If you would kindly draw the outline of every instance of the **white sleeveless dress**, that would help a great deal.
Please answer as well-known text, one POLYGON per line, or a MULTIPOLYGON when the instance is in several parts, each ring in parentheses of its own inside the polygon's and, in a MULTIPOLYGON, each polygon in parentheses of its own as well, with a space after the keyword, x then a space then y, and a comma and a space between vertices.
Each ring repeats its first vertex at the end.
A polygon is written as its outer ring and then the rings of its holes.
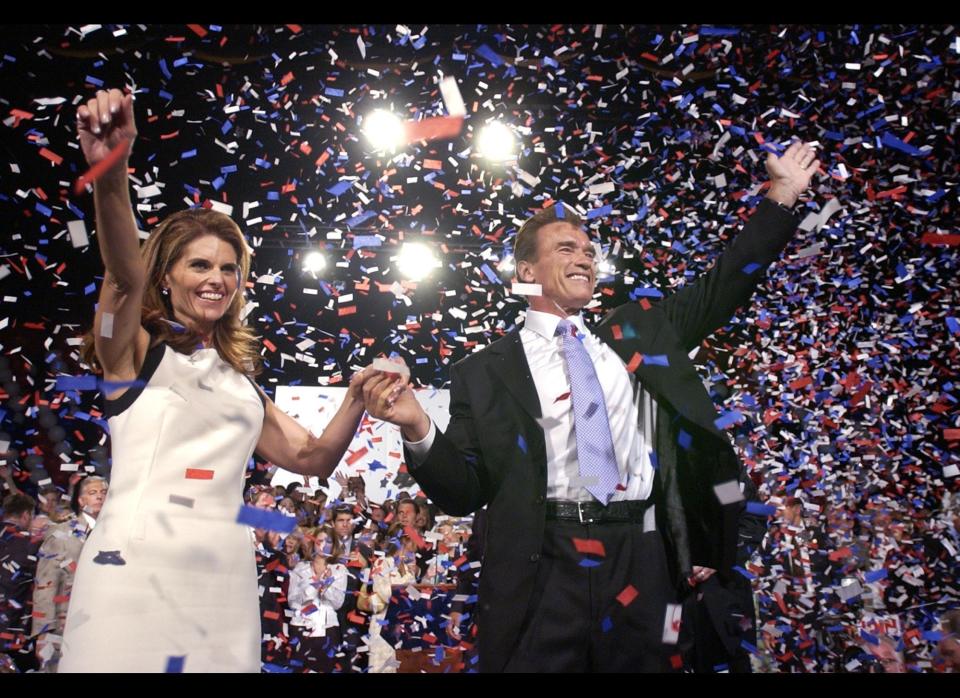
POLYGON ((250 380, 222 361, 212 347, 186 357, 161 343, 149 351, 139 378, 147 386, 131 388, 117 400, 105 401, 112 442, 112 471, 107 499, 79 559, 64 632, 60 672, 260 672, 260 624, 255 560, 249 527, 235 522, 242 502, 243 474, 261 433, 265 405, 250 380))

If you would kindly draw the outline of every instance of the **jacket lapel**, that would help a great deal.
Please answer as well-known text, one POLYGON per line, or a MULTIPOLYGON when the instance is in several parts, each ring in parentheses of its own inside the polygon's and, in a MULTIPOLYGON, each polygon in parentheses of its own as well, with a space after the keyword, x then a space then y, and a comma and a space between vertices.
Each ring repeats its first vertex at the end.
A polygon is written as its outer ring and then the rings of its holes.
POLYGON ((521 326, 519 325, 502 340, 491 345, 489 349, 493 355, 491 359, 491 365, 510 393, 532 418, 538 419, 542 416, 539 397, 535 387, 520 337, 521 326))

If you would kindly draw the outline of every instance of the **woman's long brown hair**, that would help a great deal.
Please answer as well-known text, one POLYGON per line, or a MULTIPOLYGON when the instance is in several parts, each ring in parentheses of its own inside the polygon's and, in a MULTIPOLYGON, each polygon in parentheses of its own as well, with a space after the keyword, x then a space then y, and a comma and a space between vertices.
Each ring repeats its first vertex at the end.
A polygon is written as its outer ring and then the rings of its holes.
MULTIPOLYGON (((228 215, 209 209, 197 208, 174 213, 155 228, 140 250, 147 276, 142 302, 141 323, 150 335, 152 343, 163 341, 176 351, 186 354, 193 353, 201 339, 199 333, 185 328, 177 323, 168 297, 161 293, 164 278, 192 241, 205 235, 212 235, 231 245, 236 253, 239 267, 238 289, 225 313, 215 325, 212 338, 213 344, 222 360, 241 373, 255 377, 262 369, 259 341, 251 329, 242 323, 243 309, 245 305, 244 284, 250 272, 250 253, 239 227, 228 215)), ((98 373, 102 370, 96 359, 92 329, 85 335, 80 357, 98 373)))

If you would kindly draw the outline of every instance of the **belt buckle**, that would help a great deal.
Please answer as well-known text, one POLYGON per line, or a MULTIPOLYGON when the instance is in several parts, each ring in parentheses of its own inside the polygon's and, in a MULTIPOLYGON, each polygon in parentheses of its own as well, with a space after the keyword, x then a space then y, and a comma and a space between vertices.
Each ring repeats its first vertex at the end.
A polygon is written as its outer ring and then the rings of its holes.
POLYGON ((586 503, 577 500, 577 507, 578 519, 580 524, 590 524, 594 522, 594 519, 589 517, 585 519, 584 516, 583 507, 586 503))

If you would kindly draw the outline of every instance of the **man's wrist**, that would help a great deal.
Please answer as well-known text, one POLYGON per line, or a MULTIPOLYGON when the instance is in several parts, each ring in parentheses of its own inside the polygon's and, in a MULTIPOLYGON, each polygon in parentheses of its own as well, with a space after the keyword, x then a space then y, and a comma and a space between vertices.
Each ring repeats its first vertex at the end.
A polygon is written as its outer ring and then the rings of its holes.
POLYGON ((413 425, 401 425, 401 434, 404 440, 411 442, 418 442, 423 440, 429 434, 431 421, 426 412, 421 412, 418 422, 413 425))
POLYGON ((768 192, 766 197, 781 208, 791 213, 798 199, 797 194, 788 188, 773 185, 768 192))

